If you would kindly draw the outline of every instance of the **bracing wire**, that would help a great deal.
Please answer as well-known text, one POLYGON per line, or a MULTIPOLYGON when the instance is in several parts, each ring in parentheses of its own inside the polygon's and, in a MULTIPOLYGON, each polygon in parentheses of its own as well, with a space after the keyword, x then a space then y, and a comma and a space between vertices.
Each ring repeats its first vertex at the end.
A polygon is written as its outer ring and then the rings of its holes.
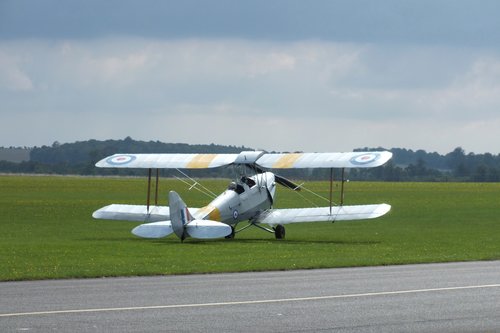
POLYGON ((199 188, 195 186, 200 184, 197 182, 193 184, 192 184, 181 178, 176 176, 173 176, 177 179, 185 184, 189 186, 189 190, 193 189, 193 188, 200 192, 201 193, 212 199, 216 197, 207 192, 200 188, 199 188))
MULTIPOLYGON (((329 203, 330 202, 329 199, 316 193, 313 191, 303 186, 304 183, 303 183, 298 186, 298 187, 315 196, 329 203)), ((298 191, 295 191, 297 195, 298 195, 310 204, 316 207, 320 207, 318 205, 308 198, 306 197, 298 191)), ((335 202, 334 204, 336 205, 335 202)))
POLYGON ((189 190, 193 189, 193 188, 204 194, 212 199, 217 197, 217 195, 207 188, 200 183, 195 180, 185 173, 180 170, 181 169, 175 169, 181 174, 188 179, 193 182, 192 184, 185 180, 179 177, 175 177, 179 180, 189 186, 190 186, 189 190))
POLYGON ((313 191, 305 187, 304 187, 301 183, 300 188, 303 189, 309 193, 310 193, 323 200, 327 202, 329 202, 329 199, 316 193, 313 191))

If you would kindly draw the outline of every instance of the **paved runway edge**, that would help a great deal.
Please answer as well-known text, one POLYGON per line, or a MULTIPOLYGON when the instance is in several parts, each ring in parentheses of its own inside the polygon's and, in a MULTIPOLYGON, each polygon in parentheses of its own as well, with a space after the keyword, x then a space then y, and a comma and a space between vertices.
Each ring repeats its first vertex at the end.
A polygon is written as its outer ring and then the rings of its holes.
POLYGON ((247 331, 334 330, 379 331, 419 331, 424 330, 457 331, 500 330, 500 261, 480 261, 455 263, 286 271, 197 275, 34 281, 0 283, 0 331, 32 330, 58 330, 87 331, 95 328, 106 331, 164 331, 167 323, 168 330, 211 331, 247 331))

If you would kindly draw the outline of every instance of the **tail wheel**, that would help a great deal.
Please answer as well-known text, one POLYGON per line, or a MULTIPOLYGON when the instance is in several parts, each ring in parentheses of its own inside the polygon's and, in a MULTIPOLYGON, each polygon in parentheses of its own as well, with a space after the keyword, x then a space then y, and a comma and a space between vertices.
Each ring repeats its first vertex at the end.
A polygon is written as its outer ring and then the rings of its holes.
POLYGON ((281 225, 277 225, 274 229, 275 233, 275 238, 279 240, 280 239, 284 239, 285 237, 285 227, 281 225))

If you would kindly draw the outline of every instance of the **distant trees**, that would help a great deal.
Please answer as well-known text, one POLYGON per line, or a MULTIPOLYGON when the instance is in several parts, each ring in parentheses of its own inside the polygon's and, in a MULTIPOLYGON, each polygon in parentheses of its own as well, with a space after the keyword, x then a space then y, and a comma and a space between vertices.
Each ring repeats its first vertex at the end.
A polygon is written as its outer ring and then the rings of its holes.
MULTIPOLYGON (((117 153, 236 153, 252 148, 211 144, 207 145, 192 145, 181 143, 163 143, 159 141, 137 141, 128 136, 123 140, 111 140, 101 141, 93 140, 62 144, 56 141, 50 146, 35 147, 31 149, 30 160, 18 163, 4 161, 0 161, 0 172, 15 173, 79 174, 84 175, 144 175, 144 170, 128 169, 100 169, 95 167, 95 163, 104 157, 117 153)), ((407 149, 397 148, 390 149, 393 154, 393 159, 381 167, 369 169, 350 169, 347 177, 352 180, 401 181, 457 181, 496 182, 500 181, 500 155, 466 153, 460 146, 444 156, 435 152, 429 153, 423 150, 412 151, 407 149)), ((329 170, 322 169, 306 170, 280 170, 280 174, 286 177, 301 179, 329 179, 329 170)), ((195 177, 233 177, 235 172, 225 168, 190 171, 189 174, 195 177)), ((161 170, 162 176, 170 176, 177 174, 175 170, 161 170)), ((379 150, 384 148, 368 148, 364 147, 354 151, 379 150)))
MULTIPOLYGON (((398 148, 390 149, 393 154, 393 159, 383 166, 379 168, 371 169, 353 169, 350 174, 350 179, 367 180, 372 180, 381 179, 389 181, 464 181, 487 182, 496 182, 500 181, 500 154, 495 156, 490 153, 482 154, 466 153, 461 147, 457 147, 451 152, 445 155, 441 155, 437 153, 428 153, 423 150, 414 151, 405 149, 398 148)), ((356 150, 379 150, 384 148, 364 148, 356 150)))

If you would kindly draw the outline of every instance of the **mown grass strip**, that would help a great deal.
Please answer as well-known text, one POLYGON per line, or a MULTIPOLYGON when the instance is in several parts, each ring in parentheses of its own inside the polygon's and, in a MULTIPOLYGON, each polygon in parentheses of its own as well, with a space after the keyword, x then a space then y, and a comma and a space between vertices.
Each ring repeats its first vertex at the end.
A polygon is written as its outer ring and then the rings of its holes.
MULTIPOLYGON (((0 176, 0 280, 12 280, 197 273, 296 269, 477 260, 500 259, 500 183, 375 183, 351 182, 347 185, 346 204, 387 202, 393 206, 392 211, 386 216, 376 220, 345 223, 320 223, 288 225, 286 241, 276 241, 272 235, 252 228, 237 235, 236 239, 210 241, 188 240, 181 244, 175 236, 159 240, 149 240, 137 238, 129 233, 136 223, 92 220, 91 214, 94 210, 110 203, 129 203, 142 204, 146 201, 146 179, 126 178, 105 178, 14 176, 0 176)), ((198 192, 188 190, 187 186, 177 180, 163 179, 160 185, 161 203, 166 204, 167 191, 175 189, 190 206, 200 207, 209 200, 198 192)), ((291 191, 279 187, 277 197, 277 207, 306 207, 308 203, 291 191)), ((226 187, 228 180, 202 180, 203 184, 218 193, 226 187)), ((311 189, 327 196, 329 186, 327 182, 306 183, 311 189)))

